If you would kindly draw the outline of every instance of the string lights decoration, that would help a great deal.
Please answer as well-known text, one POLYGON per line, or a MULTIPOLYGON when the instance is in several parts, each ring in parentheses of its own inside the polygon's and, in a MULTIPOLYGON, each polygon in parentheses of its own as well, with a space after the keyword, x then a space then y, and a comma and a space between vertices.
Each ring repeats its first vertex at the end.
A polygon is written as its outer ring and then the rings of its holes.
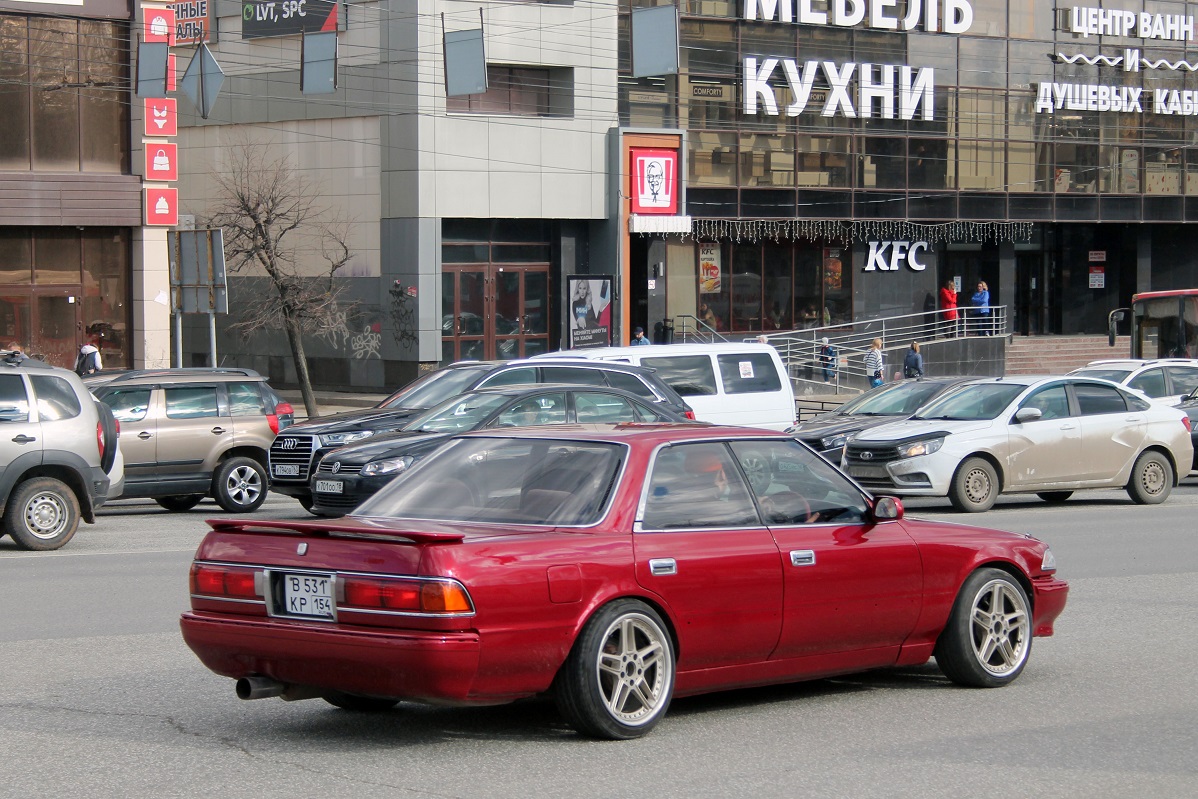
POLYGON ((808 240, 847 244, 860 241, 892 240, 925 241, 933 244, 956 242, 1014 242, 1031 240, 1035 229, 1035 222, 989 222, 959 221, 943 223, 921 223, 898 220, 860 220, 854 221, 799 219, 710 219, 694 218, 690 233, 683 234, 683 239, 704 240, 727 240, 750 243, 766 240, 808 240))

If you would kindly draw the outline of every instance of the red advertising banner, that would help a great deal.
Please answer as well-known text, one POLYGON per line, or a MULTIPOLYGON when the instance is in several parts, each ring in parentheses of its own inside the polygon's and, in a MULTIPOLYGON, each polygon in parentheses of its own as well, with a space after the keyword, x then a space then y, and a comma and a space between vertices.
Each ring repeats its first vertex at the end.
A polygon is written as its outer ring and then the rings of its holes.
POLYGON ((177 188, 145 186, 144 191, 144 217, 146 226, 178 226, 178 192, 177 188))
POLYGON ((176 54, 168 54, 167 62, 166 89, 169 92, 175 92, 177 89, 177 63, 176 54))
POLYGON ((677 186, 677 170, 678 158, 677 151, 639 148, 630 148, 632 177, 631 212, 637 214, 676 214, 678 205, 677 186))
POLYGON ((175 28, 176 20, 174 11, 168 8, 143 8, 143 42, 150 43, 165 43, 172 46, 176 45, 175 36, 175 28))
POLYGON ((177 135, 177 101, 173 98, 143 98, 143 113, 144 135, 156 137, 172 137, 177 135))
POLYGON ((212 21, 212 11, 216 0, 180 0, 182 1, 169 3, 167 7, 175 11, 175 45, 194 45, 211 41, 212 21))
POLYGON ((173 143, 147 141, 143 143, 145 162, 144 176, 146 180, 157 181, 178 181, 177 145, 173 143))

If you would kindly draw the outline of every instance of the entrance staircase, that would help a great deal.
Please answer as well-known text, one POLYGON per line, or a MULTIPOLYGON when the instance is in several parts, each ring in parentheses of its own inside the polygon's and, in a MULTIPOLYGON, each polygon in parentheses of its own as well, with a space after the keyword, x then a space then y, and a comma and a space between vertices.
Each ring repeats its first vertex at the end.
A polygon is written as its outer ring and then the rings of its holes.
POLYGON ((1109 346, 1107 335, 1068 335, 1028 336, 1014 335, 1009 340, 1006 353, 1006 375, 1052 374, 1063 374, 1095 360, 1128 358, 1130 349, 1130 339, 1125 336, 1117 338, 1115 347, 1109 346))

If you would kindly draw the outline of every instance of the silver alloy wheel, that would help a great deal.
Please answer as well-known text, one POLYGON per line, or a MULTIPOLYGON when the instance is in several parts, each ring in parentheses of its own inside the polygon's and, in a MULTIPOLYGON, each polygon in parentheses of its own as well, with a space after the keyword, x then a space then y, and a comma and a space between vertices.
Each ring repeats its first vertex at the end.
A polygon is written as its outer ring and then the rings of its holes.
POLYGON ((1024 598, 1006 580, 994 579, 985 583, 974 596, 971 615, 971 635, 974 653, 980 665, 988 672, 997 677, 1003 677, 1019 669, 1027 656, 1031 632, 1030 615, 1024 598))
POLYGON ((625 725, 638 726, 651 721, 663 708, 670 695, 673 676, 672 649, 664 631, 648 616, 635 612, 621 615, 604 632, 597 662, 598 683, 604 705, 613 718, 625 725))
POLYGON ((263 490, 262 480, 260 475, 252 466, 242 465, 231 470, 226 480, 226 493, 230 499, 238 505, 247 506, 257 501, 263 490))
POLYGON ((68 524, 69 511, 62 497, 53 491, 42 491, 32 495, 25 505, 23 516, 26 528, 30 534, 39 539, 50 540, 62 534, 68 524))
POLYGON ((768 487, 771 481, 771 471, 766 457, 758 452, 754 451, 746 453, 739 458, 740 464, 746 475, 751 486, 758 492, 764 492, 768 487))
POLYGON ((1140 484, 1145 494, 1152 496, 1156 496, 1166 489, 1168 479, 1165 470, 1160 462, 1154 459, 1150 459, 1145 464, 1140 475, 1140 484))
POLYGON ((984 503, 990 498, 994 488, 990 475, 986 469, 978 467, 973 467, 963 477, 963 486, 964 492, 969 501, 978 504, 984 503))

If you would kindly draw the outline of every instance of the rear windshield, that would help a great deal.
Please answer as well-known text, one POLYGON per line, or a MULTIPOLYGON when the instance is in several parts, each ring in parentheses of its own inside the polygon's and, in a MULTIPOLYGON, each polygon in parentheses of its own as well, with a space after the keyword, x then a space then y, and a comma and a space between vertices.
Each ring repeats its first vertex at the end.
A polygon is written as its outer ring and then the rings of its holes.
POLYGON ((717 356, 725 394, 765 393, 776 392, 781 389, 781 381, 773 360, 767 352, 723 354, 717 356))
POLYGON ((913 413, 943 387, 943 383, 911 382, 903 382, 889 385, 879 390, 869 392, 846 403, 839 411, 839 415, 879 416, 908 415, 913 413))
POLYGON ((707 355, 693 356, 664 356, 643 358, 641 364, 656 370, 659 378, 681 396, 717 395, 717 386, 711 360, 707 355))
POLYGON ((494 367, 480 363, 477 367, 467 367, 452 369, 442 369, 431 373, 415 381, 389 397, 377 407, 392 409, 420 409, 431 408, 463 392, 485 372, 494 367))
POLYGON ((612 494, 626 448, 614 443, 537 439, 468 437, 452 441, 406 475, 391 482, 355 511, 355 516, 542 525, 583 526, 599 522, 612 494))

